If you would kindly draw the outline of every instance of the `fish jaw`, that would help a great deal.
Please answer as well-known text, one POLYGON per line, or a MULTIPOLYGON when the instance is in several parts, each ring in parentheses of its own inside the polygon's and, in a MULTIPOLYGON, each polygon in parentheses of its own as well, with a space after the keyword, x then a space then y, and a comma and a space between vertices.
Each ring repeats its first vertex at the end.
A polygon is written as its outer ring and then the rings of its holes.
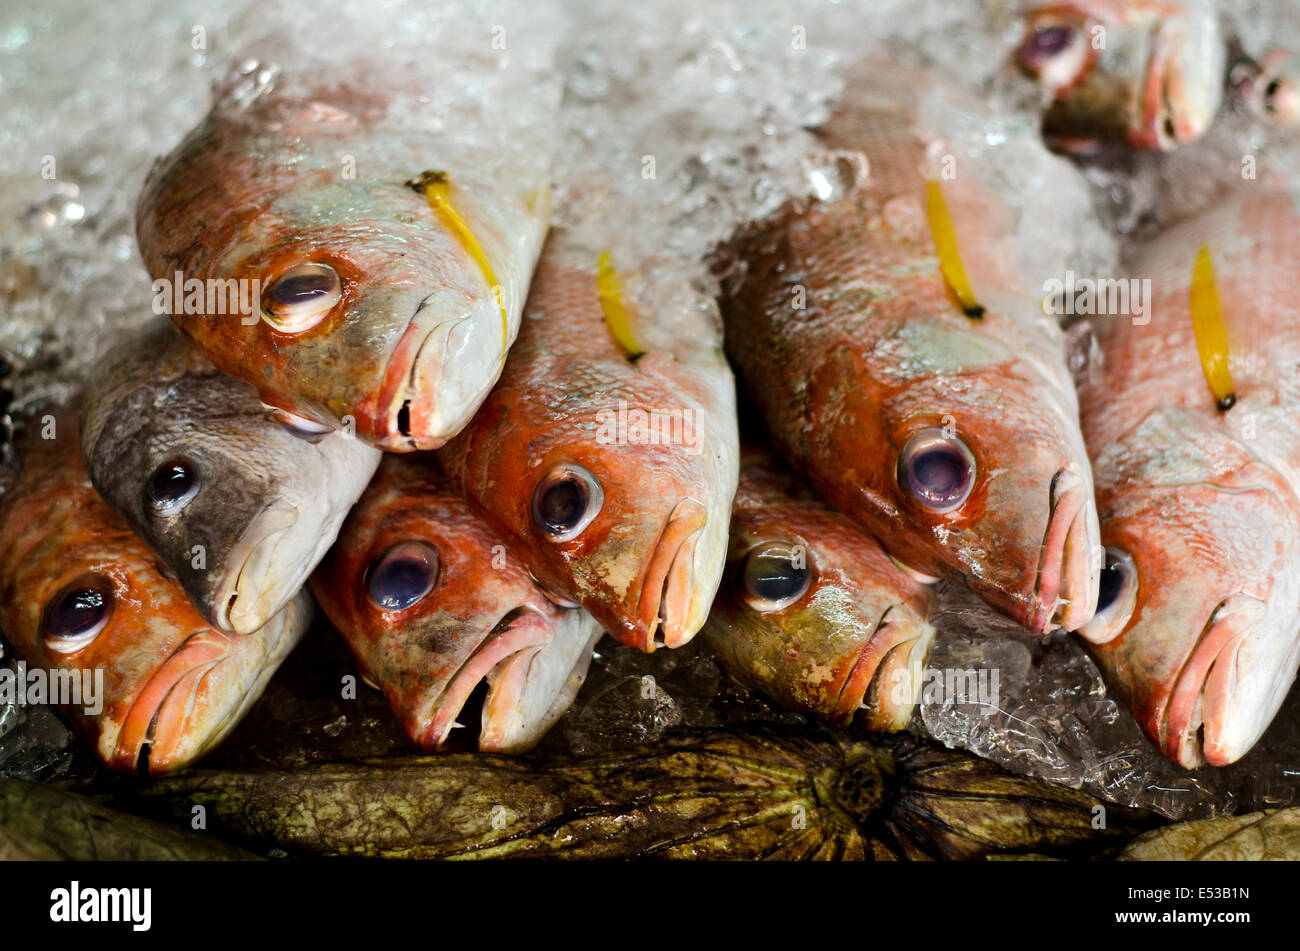
POLYGON ((504 366, 505 354, 517 329, 517 319, 509 330, 502 326, 495 299, 471 299, 446 289, 424 299, 387 360, 377 398, 363 402, 357 410, 358 433, 379 448, 394 452, 438 449, 467 424, 492 387, 504 366))
POLYGON ((1094 504, 1090 504, 1092 489, 1088 481, 1069 469, 1061 469, 1053 478, 1050 491, 1051 504, 1035 590, 1034 606, 1027 625, 1034 634, 1043 634, 1056 625, 1072 631, 1085 625, 1095 614, 1101 564, 1100 533, 1094 504))
POLYGON ((101 735, 100 747, 110 768, 122 771, 136 771, 153 776, 164 775, 192 764, 220 743, 260 695, 270 677, 307 630, 313 611, 309 595, 303 592, 253 635, 233 637, 209 627, 194 632, 163 662, 141 688, 115 733, 101 735))

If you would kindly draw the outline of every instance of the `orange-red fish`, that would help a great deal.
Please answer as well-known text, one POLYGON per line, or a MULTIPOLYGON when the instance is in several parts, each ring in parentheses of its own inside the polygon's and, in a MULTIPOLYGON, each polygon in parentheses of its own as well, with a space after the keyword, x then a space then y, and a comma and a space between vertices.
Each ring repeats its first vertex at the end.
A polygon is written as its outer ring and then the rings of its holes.
POLYGON ((923 577, 961 573, 976 591, 1035 632, 1084 624, 1093 614, 1100 563, 1091 479, 1061 333, 1016 270, 1006 207, 984 183, 977 156, 948 154, 938 133, 919 126, 916 112, 924 75, 890 62, 849 77, 854 91, 821 134, 830 147, 864 153, 870 172, 844 195, 785 212, 737 241, 743 276, 731 279, 723 304, 728 352, 782 454, 804 471, 826 499, 868 529, 890 553, 923 577))
POLYGON ((869 534, 816 497, 798 476, 764 452, 749 447, 745 450, 733 517, 727 571, 702 634, 737 678, 793 710, 842 724, 859 716, 871 730, 903 730, 916 707, 925 660, 935 632, 927 620, 932 601, 929 589, 896 565, 869 534))
POLYGON ((1201 213, 1134 247, 1128 256, 1128 273, 1151 282, 1150 322, 1142 325, 1119 317, 1095 321, 1098 349, 1083 375, 1080 390, 1084 429, 1093 457, 1102 539, 1108 550, 1097 615, 1081 632, 1110 682, 1126 699, 1146 733, 1165 754, 1186 766, 1230 764, 1247 752, 1273 719, 1300 665, 1300 412, 1300 310, 1294 290, 1300 263, 1293 237, 1300 229, 1300 206, 1292 190, 1262 181, 1241 185, 1201 213))
POLYGON ((455 492, 428 455, 387 456, 371 485, 347 520, 335 546, 312 580, 323 610, 347 640, 365 677, 382 689, 413 743, 430 750, 458 740, 458 718, 478 686, 486 682, 477 747, 483 751, 522 752, 533 746, 570 706, 584 678, 600 628, 583 610, 553 605, 478 514, 455 492))
MULTIPOLYGON (((277 74, 250 95, 248 86, 266 67, 260 63, 234 76, 204 121, 152 170, 137 204, 137 233, 143 260, 154 278, 156 302, 226 372, 254 385, 265 403, 333 427, 354 426, 357 436, 381 449, 401 451, 438 447, 467 422, 500 373, 549 219, 547 146, 529 151, 518 167, 502 155, 483 163, 438 151, 434 110, 418 77, 369 66, 360 72, 277 74)), ((554 107, 546 95, 536 103, 502 103, 501 109, 554 107)))
POLYGON ((185 767, 213 748, 231 731, 304 632, 312 615, 309 595, 301 595, 252 635, 230 635, 210 626, 195 609, 179 583, 94 491, 81 465, 75 416, 66 412, 52 417, 53 439, 42 438, 47 425, 34 421, 19 438, 19 470, 0 499, 0 624, 17 654, 31 667, 70 676, 102 672, 103 698, 97 713, 71 702, 62 707, 105 765, 113 769, 161 774, 185 767))
POLYGON ((643 650, 684 645, 702 626, 721 576, 739 462, 734 382, 720 349, 696 328, 675 337, 640 313, 607 257, 559 228, 552 233, 537 272, 519 336, 500 381, 472 423, 439 453, 449 475, 550 593, 582 605, 618 640, 643 650))

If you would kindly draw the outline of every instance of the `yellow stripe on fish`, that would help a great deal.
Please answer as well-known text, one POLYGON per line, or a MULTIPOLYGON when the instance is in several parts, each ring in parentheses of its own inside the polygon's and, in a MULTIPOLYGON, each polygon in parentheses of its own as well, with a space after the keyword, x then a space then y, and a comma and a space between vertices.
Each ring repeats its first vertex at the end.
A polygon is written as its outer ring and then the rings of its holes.
POLYGON ((955 233, 940 183, 930 179, 926 184, 926 211, 939 259, 942 274, 967 316, 973 319, 981 319, 986 310, 976 300, 960 257, 955 233))
POLYGON ((451 203, 451 182, 447 173, 440 171, 426 171, 410 184, 426 198, 434 212, 442 219, 461 245, 477 264, 491 290, 501 315, 503 332, 502 364, 503 368, 509 344, 509 322, 504 300, 504 290, 499 282, 487 257, 468 224, 451 203))
POLYGON ((627 303, 622 283, 609 252, 605 251, 598 254, 597 269, 597 290, 599 302, 604 314, 606 325, 616 344, 629 361, 634 361, 645 353, 637 343, 632 328, 632 309, 627 303))
POLYGON ((1196 343, 1204 375, 1221 411, 1225 411, 1235 405, 1236 397, 1230 372, 1228 336, 1214 274, 1213 264, 1209 247, 1206 243, 1198 252, 1194 266, 1189 294, 1190 310, 1196 343))

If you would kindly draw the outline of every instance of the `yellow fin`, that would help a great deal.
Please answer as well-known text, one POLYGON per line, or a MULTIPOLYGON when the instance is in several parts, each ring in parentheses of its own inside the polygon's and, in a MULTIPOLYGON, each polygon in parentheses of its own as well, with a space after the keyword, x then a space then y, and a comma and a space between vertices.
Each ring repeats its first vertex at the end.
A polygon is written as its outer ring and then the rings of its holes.
POLYGON ((1221 411, 1229 409, 1237 401, 1230 372, 1228 336, 1216 284, 1209 245, 1205 244, 1199 249, 1193 269, 1189 298, 1190 310, 1198 353, 1207 383, 1221 411))
POLYGON ((959 253, 954 229, 939 182, 930 179, 926 184, 926 211, 939 259, 942 274, 967 316, 973 319, 980 319, 984 314, 984 308, 976 300, 966 275, 959 253))
POLYGON ((426 198, 431 207, 477 264, 494 297, 501 315, 503 332, 502 367, 504 365, 509 343, 509 324, 507 311, 504 302, 504 292, 484 251, 467 223, 451 202, 451 180, 444 171, 426 171, 410 184, 426 198))
POLYGON ((635 339, 631 324, 632 309, 626 300, 622 283, 607 250, 598 254, 597 269, 597 290, 599 302, 605 317, 605 323, 617 346, 629 360, 635 360, 644 354, 635 339))

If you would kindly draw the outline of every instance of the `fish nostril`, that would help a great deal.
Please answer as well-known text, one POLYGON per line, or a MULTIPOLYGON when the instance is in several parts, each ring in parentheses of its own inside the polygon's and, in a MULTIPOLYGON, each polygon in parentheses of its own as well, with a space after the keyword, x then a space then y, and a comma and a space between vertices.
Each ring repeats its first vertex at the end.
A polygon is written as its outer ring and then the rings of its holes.
POLYGON ((411 433, 410 418, 410 401, 406 400, 402 405, 398 412, 396 422, 399 433, 403 436, 409 437, 411 433))

